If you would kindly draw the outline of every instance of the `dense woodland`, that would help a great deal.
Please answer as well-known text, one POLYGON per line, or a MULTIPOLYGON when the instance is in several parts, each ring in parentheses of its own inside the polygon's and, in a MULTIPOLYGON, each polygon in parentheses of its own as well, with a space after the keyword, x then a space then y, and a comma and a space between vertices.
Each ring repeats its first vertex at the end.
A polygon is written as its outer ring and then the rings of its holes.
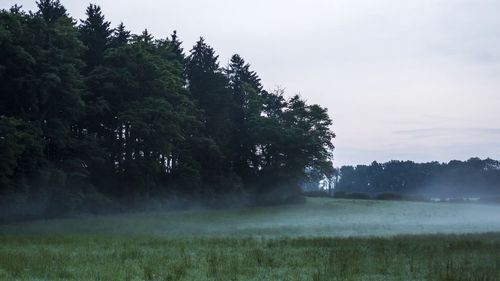
POLYGON ((374 162, 370 165, 344 166, 338 170, 338 181, 335 187, 335 192, 360 193, 375 196, 385 193, 393 193, 404 195, 418 195, 428 197, 450 198, 471 197, 495 197, 500 196, 500 161, 489 159, 482 160, 478 158, 472 158, 467 161, 451 161, 447 163, 432 162, 428 163, 417 163, 410 161, 392 161, 385 163, 374 162))
POLYGON ((332 159, 334 133, 330 130, 332 123, 325 108, 308 104, 298 96, 286 97, 283 90, 266 91, 257 75, 240 55, 233 55, 228 66, 221 66, 213 48, 202 38, 186 52, 175 30, 169 38, 156 39, 146 30, 137 35, 129 32, 124 24, 112 28, 98 5, 90 5, 86 11, 86 18, 78 21, 70 17, 59 0, 39 0, 37 12, 25 12, 19 5, 0 12, 0 197, 3 204, 36 201, 55 212, 120 202, 132 203, 153 198, 192 198, 204 200, 238 197, 254 202, 286 201, 296 199, 302 182, 315 178, 329 177, 333 174, 332 159))

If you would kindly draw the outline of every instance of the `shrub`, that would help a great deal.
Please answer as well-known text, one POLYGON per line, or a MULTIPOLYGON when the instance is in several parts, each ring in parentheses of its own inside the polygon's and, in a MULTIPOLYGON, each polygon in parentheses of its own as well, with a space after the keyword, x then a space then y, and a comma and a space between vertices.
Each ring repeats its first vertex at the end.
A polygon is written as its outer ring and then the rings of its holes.
POLYGON ((403 195, 396 193, 382 193, 375 196, 376 201, 377 200, 386 200, 399 201, 404 200, 404 199, 403 195))

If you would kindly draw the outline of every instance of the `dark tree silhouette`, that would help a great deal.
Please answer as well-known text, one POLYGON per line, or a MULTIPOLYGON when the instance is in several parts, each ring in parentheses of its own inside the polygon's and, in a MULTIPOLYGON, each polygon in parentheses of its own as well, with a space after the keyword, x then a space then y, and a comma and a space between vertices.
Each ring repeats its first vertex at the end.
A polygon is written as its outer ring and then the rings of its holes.
POLYGON ((300 184, 311 178, 329 177, 333 170, 331 162, 334 136, 330 129, 332 123, 325 109, 317 105, 309 105, 298 96, 286 98, 283 91, 267 92, 264 88, 257 73, 238 55, 234 55, 227 67, 221 67, 214 49, 201 38, 186 56, 176 30, 169 38, 157 40, 146 29, 139 35, 130 34, 122 23, 113 31, 98 5, 88 5, 85 18, 78 26, 58 0, 39 0, 37 13, 25 13, 19 5, 0 12, 0 200, 22 194, 24 198, 42 198, 46 208, 37 212, 51 216, 77 209, 86 210, 110 206, 113 201, 122 206, 152 198, 188 197, 208 202, 237 197, 247 202, 272 202, 292 200, 300 197, 300 184))

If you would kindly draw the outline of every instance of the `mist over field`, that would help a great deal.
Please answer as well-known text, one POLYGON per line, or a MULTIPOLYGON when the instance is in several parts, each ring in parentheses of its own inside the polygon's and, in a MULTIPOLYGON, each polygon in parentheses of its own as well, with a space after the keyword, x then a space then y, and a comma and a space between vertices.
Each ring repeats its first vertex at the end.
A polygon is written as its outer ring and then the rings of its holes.
POLYGON ((124 280, 361 280, 399 281, 416 280, 449 280, 496 281, 500 275, 499 267, 500 257, 500 206, 476 204, 403 202, 320 198, 308 198, 304 204, 221 210, 195 209, 187 211, 149 212, 97 216, 85 215, 62 219, 56 219, 0 225, 0 280, 124 280))
POLYGON ((152 235, 163 238, 198 238, 202 237, 237 238, 323 237, 392 236, 406 234, 456 234, 490 232, 500 231, 500 206, 496 205, 445 203, 402 202, 355 200, 341 200, 317 198, 308 198, 306 203, 297 205, 260 207, 224 210, 197 209, 188 211, 150 212, 101 216, 84 215, 71 218, 37 221, 0 226, 0 234, 37 234, 50 235, 73 234, 133 236, 152 235))

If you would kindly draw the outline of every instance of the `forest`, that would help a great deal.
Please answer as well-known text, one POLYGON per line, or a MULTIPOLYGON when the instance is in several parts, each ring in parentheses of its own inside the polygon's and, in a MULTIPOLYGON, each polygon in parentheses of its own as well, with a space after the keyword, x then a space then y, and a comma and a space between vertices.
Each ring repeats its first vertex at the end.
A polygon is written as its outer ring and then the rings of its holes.
POLYGON ((227 201, 260 204, 301 200, 300 186, 305 181, 333 176, 332 122, 325 107, 308 103, 298 95, 286 95, 283 89, 265 90, 258 75, 239 54, 232 56, 228 65, 221 66, 215 50, 202 38, 186 52, 175 30, 169 38, 155 38, 146 29, 140 34, 132 34, 123 23, 113 28, 98 5, 89 5, 84 20, 73 19, 59 0, 39 0, 37 11, 27 12, 17 5, 0 12, 0 206, 22 206, 24 213, 28 205, 36 212, 54 215, 77 210, 92 210, 115 205, 125 209, 155 200, 187 198, 210 203, 227 201))
POLYGON ((392 161, 385 163, 374 162, 369 165, 343 166, 338 171, 335 191, 341 193, 356 193, 365 194, 373 197, 382 194, 393 194, 442 198, 461 198, 465 197, 476 198, 492 198, 500 196, 500 161, 489 159, 472 158, 466 161, 453 160, 447 163, 432 162, 426 163, 416 163, 412 161, 392 161))

